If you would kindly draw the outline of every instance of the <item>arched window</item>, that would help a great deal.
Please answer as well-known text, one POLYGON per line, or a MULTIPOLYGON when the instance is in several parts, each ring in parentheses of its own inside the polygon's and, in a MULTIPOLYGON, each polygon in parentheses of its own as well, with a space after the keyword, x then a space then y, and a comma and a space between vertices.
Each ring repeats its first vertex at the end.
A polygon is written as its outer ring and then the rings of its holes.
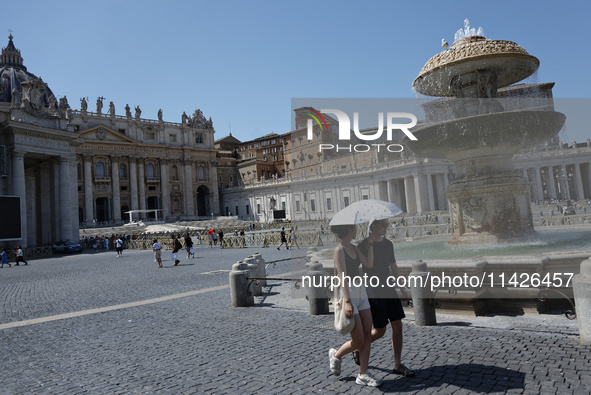
POLYGON ((98 177, 105 177, 105 167, 103 162, 97 162, 95 166, 95 176, 98 177))
POLYGON ((147 165, 147 177, 149 178, 153 178, 155 177, 154 170, 154 165, 150 163, 148 164, 147 165))
POLYGON ((122 179, 126 179, 127 177, 127 170, 126 165, 122 164, 119 170, 121 180, 122 179))
POLYGON ((200 180, 202 180, 206 179, 205 170, 205 168, 203 166, 199 166, 198 169, 198 176, 200 180))
POLYGON ((171 170, 171 174, 172 180, 178 181, 179 180, 179 176, 178 167, 175 165, 173 165, 171 170))

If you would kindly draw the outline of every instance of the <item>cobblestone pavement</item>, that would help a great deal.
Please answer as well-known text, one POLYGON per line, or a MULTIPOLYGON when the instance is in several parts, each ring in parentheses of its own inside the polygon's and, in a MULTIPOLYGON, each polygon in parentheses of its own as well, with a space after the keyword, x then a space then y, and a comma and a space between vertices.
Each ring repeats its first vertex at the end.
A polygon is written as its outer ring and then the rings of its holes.
MULTIPOLYGON (((90 253, 30 261, 29 265, 0 269, 0 358, 3 368, 0 377, 0 394, 118 394, 279 393, 283 394, 400 392, 405 393, 463 393, 591 394, 591 347, 579 345, 576 322, 557 316, 483 317, 438 315, 439 326, 415 328, 410 309, 404 322, 405 336, 404 362, 418 373, 416 378, 404 378, 391 374, 393 359, 388 339, 382 339, 373 345, 369 369, 385 383, 379 388, 360 387, 354 383, 355 365, 349 355, 343 359, 343 374, 337 378, 329 373, 327 353, 329 348, 339 346, 345 339, 332 330, 332 316, 308 316, 306 299, 292 297, 292 283, 270 281, 265 296, 256 298, 256 307, 231 308, 228 274, 232 264, 257 250, 252 249, 228 250, 202 248, 197 250, 195 259, 182 258, 180 267, 172 267, 168 252, 163 253, 165 268, 157 269, 150 251, 124 251, 124 258, 116 258, 115 252, 90 253), (120 306, 132 302, 142 302, 135 305, 120 306)), ((267 261, 291 257, 291 250, 258 249, 267 261)), ((269 276, 285 275, 302 262, 292 265, 286 261, 269 268, 269 276)), ((303 249, 293 251, 293 256, 305 254, 303 249)))

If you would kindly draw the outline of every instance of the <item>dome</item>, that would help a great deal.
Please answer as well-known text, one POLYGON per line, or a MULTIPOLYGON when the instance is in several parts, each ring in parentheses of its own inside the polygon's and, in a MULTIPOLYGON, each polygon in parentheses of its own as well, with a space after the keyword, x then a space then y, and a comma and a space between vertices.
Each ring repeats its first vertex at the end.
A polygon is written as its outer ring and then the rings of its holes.
POLYGON ((539 66, 539 60, 516 43, 504 40, 490 40, 480 36, 472 36, 456 41, 450 48, 432 57, 425 65, 413 83, 414 89, 419 93, 431 96, 454 96, 452 82, 458 75, 467 74, 478 71, 488 70, 496 75, 498 88, 504 87, 520 81, 532 75, 539 66))
POLYGON ((23 59, 18 49, 14 46, 12 34, 10 36, 8 45, 2 51, 0 58, 0 103, 11 103, 15 106, 19 106, 24 107, 30 110, 39 110, 44 107, 51 107, 55 97, 47 85, 41 79, 29 72, 23 64, 23 59))

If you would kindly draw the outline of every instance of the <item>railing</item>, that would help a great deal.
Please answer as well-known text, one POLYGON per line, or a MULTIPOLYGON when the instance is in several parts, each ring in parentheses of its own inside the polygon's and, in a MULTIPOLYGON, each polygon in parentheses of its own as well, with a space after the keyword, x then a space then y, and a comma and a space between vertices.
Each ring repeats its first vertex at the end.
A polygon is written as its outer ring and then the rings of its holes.
MULTIPOLYGON (((42 246, 40 247, 28 247, 21 249, 23 250, 24 258, 26 259, 52 256, 53 254, 51 246, 42 246)), ((12 250, 7 250, 7 255, 8 259, 12 262, 12 261, 16 260, 16 251, 12 250)))
MULTIPOLYGON (((249 248, 253 247, 262 248, 273 248, 278 246, 281 242, 279 232, 258 232, 256 233, 248 233, 243 236, 224 235, 223 240, 223 248, 249 248)), ((127 242, 127 248, 132 249, 152 249, 153 239, 158 239, 159 243, 166 249, 171 249, 172 243, 172 236, 168 234, 152 234, 141 239, 131 240, 127 242)), ((294 241, 291 248, 314 246, 323 246, 322 236, 319 231, 311 230, 297 233, 297 247, 294 241)), ((194 247, 200 246, 209 247, 209 237, 206 233, 198 237, 193 235, 194 247)), ((221 244, 218 236, 217 245, 221 244)), ((180 237, 181 242, 185 241, 180 237)))
POLYGON ((584 224, 586 220, 591 220, 591 214, 581 214, 577 215, 554 216, 546 217, 540 217, 535 219, 536 225, 543 226, 551 226, 574 225, 580 225, 584 224))

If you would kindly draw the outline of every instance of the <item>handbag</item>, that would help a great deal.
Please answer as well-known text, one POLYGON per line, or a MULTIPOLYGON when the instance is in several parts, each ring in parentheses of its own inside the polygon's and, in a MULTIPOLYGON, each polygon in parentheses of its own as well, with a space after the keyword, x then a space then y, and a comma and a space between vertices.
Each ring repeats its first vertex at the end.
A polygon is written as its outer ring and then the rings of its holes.
POLYGON ((178 253, 174 252, 172 253, 171 254, 171 260, 177 261, 178 259, 178 253))
POLYGON ((350 333, 353 329, 355 325, 354 317, 347 317, 345 313, 345 299, 343 294, 339 287, 337 287, 335 293, 335 300, 337 301, 335 305, 334 312, 335 320, 334 325, 336 330, 342 335, 346 335, 350 333))

